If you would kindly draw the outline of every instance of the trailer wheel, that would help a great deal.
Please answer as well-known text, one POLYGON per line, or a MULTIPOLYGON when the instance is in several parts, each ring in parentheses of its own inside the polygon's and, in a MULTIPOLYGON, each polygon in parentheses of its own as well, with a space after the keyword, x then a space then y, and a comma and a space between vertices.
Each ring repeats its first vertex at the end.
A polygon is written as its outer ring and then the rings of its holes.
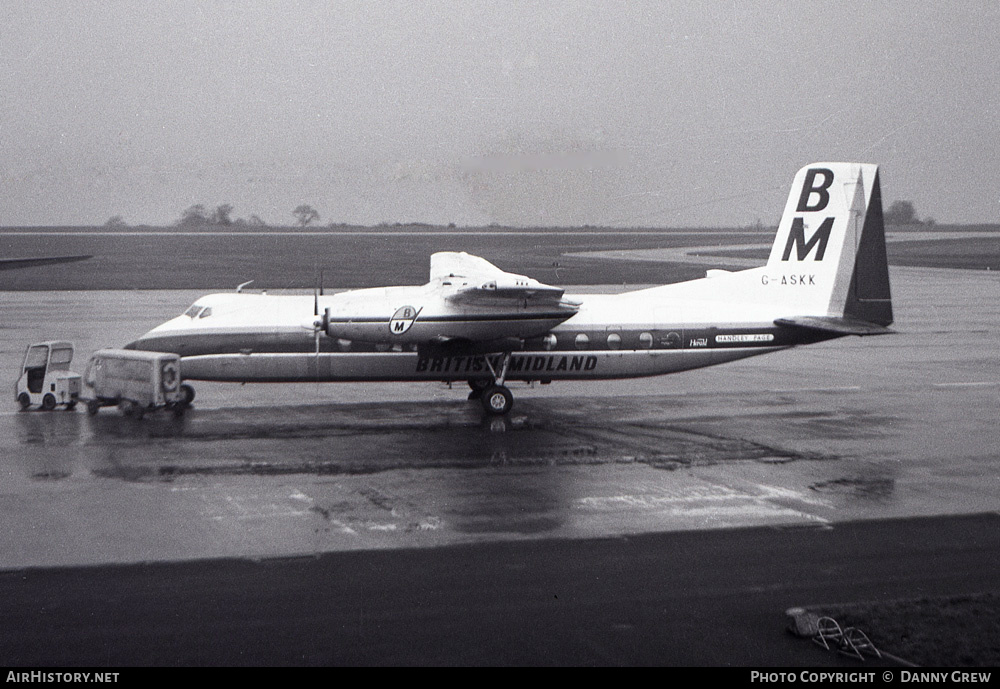
POLYGON ((30 397, 27 393, 23 392, 18 395, 17 400, 21 411, 25 411, 31 406, 31 402, 30 397))
POLYGON ((185 383, 180 386, 180 388, 183 393, 183 399, 181 403, 185 408, 191 405, 195 398, 195 389, 189 384, 185 383))
POLYGON ((55 409, 57 402, 55 397, 52 393, 48 393, 44 395, 42 401, 41 408, 46 411, 51 411, 55 409))
POLYGON ((97 414, 99 410, 101 405, 97 400, 90 400, 86 402, 87 411, 88 415, 93 416, 97 414))
POLYGON ((66 403, 65 407, 67 411, 73 411, 77 405, 77 401, 74 401, 76 400, 66 403))

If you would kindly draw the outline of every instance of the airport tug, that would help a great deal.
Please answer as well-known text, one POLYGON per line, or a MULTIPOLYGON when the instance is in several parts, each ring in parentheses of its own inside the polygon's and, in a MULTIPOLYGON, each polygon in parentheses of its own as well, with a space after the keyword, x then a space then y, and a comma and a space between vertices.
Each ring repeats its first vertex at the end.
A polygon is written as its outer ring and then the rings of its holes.
POLYGON ((15 396, 22 412, 35 405, 46 411, 54 410, 58 405, 62 405, 68 410, 73 410, 79 400, 81 389, 81 375, 70 370, 74 352, 73 344, 65 341, 48 341, 30 345, 26 351, 20 375, 15 385, 15 396))

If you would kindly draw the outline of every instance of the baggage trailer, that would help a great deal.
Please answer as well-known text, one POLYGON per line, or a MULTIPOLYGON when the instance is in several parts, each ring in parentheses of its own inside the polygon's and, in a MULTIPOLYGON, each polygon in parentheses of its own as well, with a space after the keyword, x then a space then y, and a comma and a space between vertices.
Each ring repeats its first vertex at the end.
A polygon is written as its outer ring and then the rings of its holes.
POLYGON ((169 410, 176 416, 181 416, 189 405, 192 397, 188 391, 191 387, 181 384, 180 356, 172 353, 117 349, 103 349, 95 352, 91 357, 84 375, 84 382, 87 389, 86 404, 89 415, 96 415, 102 406, 117 406, 122 415, 140 418, 147 412, 163 409, 169 410))
POLYGON ((80 398, 81 388, 81 375, 70 371, 74 350, 73 343, 64 341, 47 341, 30 345, 26 351, 19 378, 15 384, 15 397, 22 411, 36 404, 43 410, 48 411, 54 410, 58 405, 62 405, 68 410, 73 410, 80 398))

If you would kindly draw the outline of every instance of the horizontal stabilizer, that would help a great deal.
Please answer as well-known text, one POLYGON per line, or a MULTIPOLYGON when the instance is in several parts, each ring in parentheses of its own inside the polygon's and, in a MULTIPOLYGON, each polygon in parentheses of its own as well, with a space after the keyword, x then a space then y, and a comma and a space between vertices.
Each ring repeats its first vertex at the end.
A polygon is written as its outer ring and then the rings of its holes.
POLYGON ((860 336, 892 334, 896 331, 877 324, 850 318, 841 317, 798 316, 800 317, 783 318, 775 319, 774 324, 781 326, 796 327, 841 335, 856 335, 860 336))

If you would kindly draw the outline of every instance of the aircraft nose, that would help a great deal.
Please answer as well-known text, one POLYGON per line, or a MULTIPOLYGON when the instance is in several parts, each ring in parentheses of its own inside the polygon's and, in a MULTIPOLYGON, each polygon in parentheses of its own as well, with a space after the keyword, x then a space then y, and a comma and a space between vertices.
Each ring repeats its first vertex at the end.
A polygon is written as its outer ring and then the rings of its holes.
POLYGON ((149 340, 148 340, 150 333, 148 332, 136 339, 124 345, 121 349, 132 350, 149 350, 149 340))

